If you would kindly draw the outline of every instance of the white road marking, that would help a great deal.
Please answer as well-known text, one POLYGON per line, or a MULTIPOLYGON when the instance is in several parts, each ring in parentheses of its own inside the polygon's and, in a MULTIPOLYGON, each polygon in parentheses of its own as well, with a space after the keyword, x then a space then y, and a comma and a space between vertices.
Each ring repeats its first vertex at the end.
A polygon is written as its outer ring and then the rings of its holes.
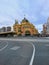
POLYGON ((0 51, 3 51, 8 45, 9 44, 5 45, 2 49, 1 47, 0 51))
POLYGON ((33 47, 33 52, 30 63, 29 65, 33 65, 34 58, 35 54, 35 48, 34 44, 31 43, 33 47))
POLYGON ((47 46, 49 46, 49 44, 44 45, 47 46))
POLYGON ((15 46, 9 49, 13 50, 16 50, 20 48, 19 46, 15 46))
POLYGON ((49 40, 47 39, 22 39, 24 38, 20 39, 14 39, 4 38, 0 38, 0 40, 4 40, 11 41, 25 41, 29 42, 27 41, 31 42, 29 41, 33 42, 31 41, 39 42, 49 42, 49 40), (37 40, 38 40, 39 41, 37 41, 37 40))

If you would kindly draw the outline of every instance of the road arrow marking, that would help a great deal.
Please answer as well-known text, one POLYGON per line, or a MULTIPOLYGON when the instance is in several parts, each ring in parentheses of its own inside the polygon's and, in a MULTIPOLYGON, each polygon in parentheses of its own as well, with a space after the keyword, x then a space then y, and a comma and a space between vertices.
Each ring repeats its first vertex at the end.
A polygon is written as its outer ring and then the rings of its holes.
POLYGON ((15 46, 9 49, 13 50, 16 50, 20 48, 19 46, 15 46))

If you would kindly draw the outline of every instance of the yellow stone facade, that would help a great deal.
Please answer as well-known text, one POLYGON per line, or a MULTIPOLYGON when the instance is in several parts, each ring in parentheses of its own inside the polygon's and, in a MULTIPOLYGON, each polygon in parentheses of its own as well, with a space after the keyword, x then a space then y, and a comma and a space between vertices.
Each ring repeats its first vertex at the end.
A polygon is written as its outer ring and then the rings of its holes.
POLYGON ((31 36, 39 33, 38 32, 38 31, 33 24, 31 24, 25 17, 21 22, 20 24, 16 21, 14 25, 13 24, 13 28, 17 35, 22 35, 23 36, 27 35, 31 35, 31 36))

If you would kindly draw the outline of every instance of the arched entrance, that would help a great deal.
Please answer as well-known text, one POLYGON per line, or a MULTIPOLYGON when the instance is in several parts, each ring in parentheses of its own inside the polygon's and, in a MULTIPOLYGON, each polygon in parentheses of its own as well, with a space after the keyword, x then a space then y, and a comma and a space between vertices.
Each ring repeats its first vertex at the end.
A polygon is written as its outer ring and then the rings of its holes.
POLYGON ((31 35, 30 31, 26 30, 28 31, 25 31, 25 36, 30 36, 31 35))

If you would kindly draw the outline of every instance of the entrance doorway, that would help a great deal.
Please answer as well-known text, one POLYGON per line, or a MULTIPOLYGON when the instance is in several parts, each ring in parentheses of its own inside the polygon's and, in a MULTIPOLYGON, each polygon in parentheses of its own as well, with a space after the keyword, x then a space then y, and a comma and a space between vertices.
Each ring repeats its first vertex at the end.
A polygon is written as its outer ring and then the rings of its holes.
POLYGON ((25 36, 31 36, 31 35, 30 31, 26 30, 28 31, 25 31, 25 36))

